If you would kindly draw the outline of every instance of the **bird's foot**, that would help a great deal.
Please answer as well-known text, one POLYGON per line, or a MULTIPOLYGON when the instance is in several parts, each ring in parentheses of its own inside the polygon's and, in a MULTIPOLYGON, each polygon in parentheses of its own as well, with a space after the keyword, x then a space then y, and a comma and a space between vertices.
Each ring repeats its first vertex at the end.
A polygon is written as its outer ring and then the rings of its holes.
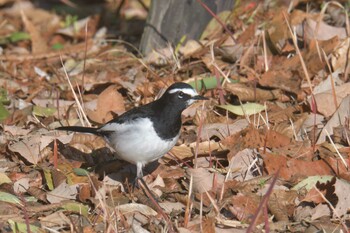
POLYGON ((135 189, 135 188, 140 189, 139 180, 143 178, 136 177, 132 183, 132 188, 135 189))

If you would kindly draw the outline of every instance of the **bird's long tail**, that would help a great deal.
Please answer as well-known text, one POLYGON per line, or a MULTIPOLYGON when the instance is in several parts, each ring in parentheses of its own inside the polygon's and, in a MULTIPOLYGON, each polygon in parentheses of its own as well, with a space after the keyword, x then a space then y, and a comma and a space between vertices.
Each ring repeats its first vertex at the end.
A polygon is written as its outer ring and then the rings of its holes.
POLYGON ((62 127, 59 127, 55 129, 57 130, 70 131, 75 132, 88 133, 98 135, 100 135, 100 132, 97 131, 98 128, 87 127, 79 126, 66 126, 62 127))

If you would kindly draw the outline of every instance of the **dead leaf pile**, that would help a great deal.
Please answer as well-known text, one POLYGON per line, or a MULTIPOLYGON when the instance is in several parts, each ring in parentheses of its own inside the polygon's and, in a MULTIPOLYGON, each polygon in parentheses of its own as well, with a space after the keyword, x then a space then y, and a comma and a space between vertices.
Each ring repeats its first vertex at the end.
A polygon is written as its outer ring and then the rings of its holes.
MULTIPOLYGON (((99 2, 108 16, 91 10, 81 14, 64 14, 59 10, 46 10, 28 1, 0 1, 0 123, 0 232, 7 232, 168 232, 315 232, 320 230, 348 232, 350 225, 348 195, 350 191, 349 146, 350 67, 348 2, 298 1, 240 1, 231 11, 224 12, 210 22, 199 40, 190 40, 178 44, 176 49, 167 47, 142 57, 135 54, 129 43, 122 43, 111 31, 116 30, 108 20, 115 13, 111 1, 99 2), (134 107, 153 101, 167 86, 176 81, 185 81, 211 99, 205 103, 194 104, 184 112, 182 134, 176 146, 164 157, 147 166, 144 179, 153 194, 134 188, 132 182, 136 173, 134 165, 118 160, 100 137, 54 131, 57 126, 70 125, 98 126, 134 107)), ((136 0, 120 1, 119 13, 123 17, 145 18, 147 11, 136 0)))

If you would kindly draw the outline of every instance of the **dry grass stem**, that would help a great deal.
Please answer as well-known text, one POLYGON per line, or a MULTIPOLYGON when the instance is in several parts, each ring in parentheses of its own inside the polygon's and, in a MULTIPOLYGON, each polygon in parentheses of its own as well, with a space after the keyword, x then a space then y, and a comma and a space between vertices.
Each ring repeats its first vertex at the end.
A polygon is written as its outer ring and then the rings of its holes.
POLYGON ((81 113, 82 117, 82 119, 80 118, 82 125, 85 126, 91 127, 91 125, 85 113, 77 95, 76 94, 73 87, 68 74, 65 67, 61 55, 60 58, 61 62, 65 75, 65 76, 68 82, 70 88, 74 97, 76 103, 78 107, 79 113, 81 113))
POLYGON ((325 129, 325 131, 327 135, 327 136, 336 152, 339 157, 344 165, 346 169, 348 169, 348 165, 343 157, 340 153, 338 149, 334 143, 331 137, 330 136, 329 132, 325 129))

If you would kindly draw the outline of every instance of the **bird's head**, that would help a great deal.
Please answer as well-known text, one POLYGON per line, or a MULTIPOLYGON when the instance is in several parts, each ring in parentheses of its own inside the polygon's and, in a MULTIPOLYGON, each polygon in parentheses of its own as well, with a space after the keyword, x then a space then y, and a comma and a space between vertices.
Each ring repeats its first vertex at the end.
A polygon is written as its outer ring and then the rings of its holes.
POLYGON ((196 90, 190 85, 186 83, 179 82, 171 85, 165 92, 161 98, 162 99, 170 105, 174 107, 178 107, 182 109, 182 110, 186 108, 196 101, 197 100, 207 100, 209 99, 205 97, 198 94, 196 90))

